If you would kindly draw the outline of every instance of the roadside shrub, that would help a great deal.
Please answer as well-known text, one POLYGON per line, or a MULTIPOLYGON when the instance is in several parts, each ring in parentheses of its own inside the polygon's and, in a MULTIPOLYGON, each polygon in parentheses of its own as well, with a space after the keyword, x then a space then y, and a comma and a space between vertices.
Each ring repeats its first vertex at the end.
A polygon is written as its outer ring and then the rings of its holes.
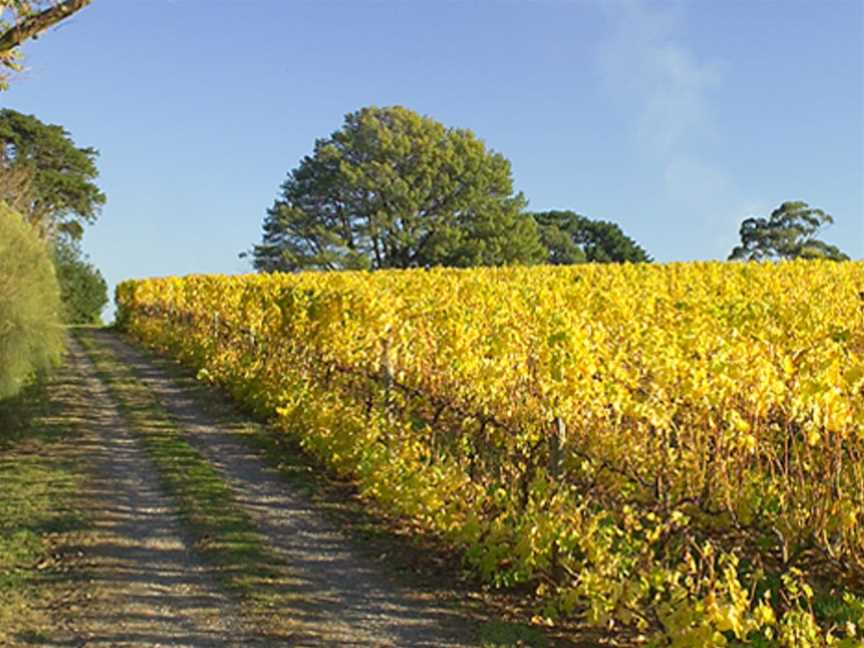
POLYGON ((67 324, 97 324, 101 322, 101 313, 108 301, 107 285, 100 271, 88 262, 77 247, 68 243, 59 243, 54 252, 54 262, 60 289, 61 300, 63 305, 63 318, 67 324))
POLYGON ((3 203, 0 203, 0 399, 16 394, 34 374, 58 362, 64 343, 64 334, 61 323, 61 307, 59 287, 48 247, 22 218, 3 203))

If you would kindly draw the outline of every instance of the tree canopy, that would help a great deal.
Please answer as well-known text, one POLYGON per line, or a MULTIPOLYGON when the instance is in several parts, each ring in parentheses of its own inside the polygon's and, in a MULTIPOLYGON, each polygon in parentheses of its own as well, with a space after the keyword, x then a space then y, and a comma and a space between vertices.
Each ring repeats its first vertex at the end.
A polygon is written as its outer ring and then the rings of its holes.
POLYGON ((77 244, 61 241, 55 245, 53 259, 59 284, 61 299, 63 306, 63 319, 70 324, 100 324, 102 310, 108 302, 108 290, 106 282, 100 271, 89 262, 77 244))
POLYGON ((760 260, 801 258, 812 259, 846 260, 850 258, 835 246, 819 240, 815 237, 822 228, 833 223, 833 217, 820 209, 812 208, 804 201, 789 201, 782 204, 772 212, 769 218, 749 218, 743 221, 740 230, 741 244, 735 247, 730 254, 729 260, 760 260))
POLYGON ((42 238, 51 238, 63 233, 72 239, 80 239, 84 225, 95 220, 105 200, 105 196, 94 182, 99 173, 95 162, 98 152, 92 148, 79 148, 72 140, 69 133, 61 126, 44 123, 32 115, 26 115, 10 109, 1 109, 0 114, 0 165, 5 182, 0 183, 0 189, 39 233, 42 238))
POLYGON ((547 263, 555 265, 564 265, 585 262, 648 262, 653 261, 645 250, 623 232, 617 224, 605 221, 595 221, 571 211, 558 211, 554 210, 532 214, 540 229, 542 240, 548 251, 547 263))
POLYGON ((398 106, 382 108, 368 107, 347 115, 343 127, 327 138, 316 140, 313 154, 304 158, 281 186, 281 194, 265 218, 262 243, 252 250, 254 265, 260 271, 276 271, 401 268, 443 265, 453 266, 494 265, 539 262, 546 256, 534 221, 522 213, 526 199, 513 190, 510 162, 500 154, 489 150, 469 129, 447 128, 435 120, 398 106))

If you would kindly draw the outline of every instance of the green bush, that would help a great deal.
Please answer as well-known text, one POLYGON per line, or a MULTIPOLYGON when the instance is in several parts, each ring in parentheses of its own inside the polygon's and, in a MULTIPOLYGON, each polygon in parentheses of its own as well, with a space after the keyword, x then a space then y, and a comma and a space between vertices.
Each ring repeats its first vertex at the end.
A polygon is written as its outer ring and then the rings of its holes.
POLYGON ((19 215, 0 201, 0 399, 13 395, 36 373, 58 362, 64 345, 64 333, 61 322, 61 307, 59 287, 48 247, 19 215))
POLYGON ((57 244, 54 253, 54 260, 63 306, 63 316, 66 323, 73 324, 101 324, 101 313, 108 301, 108 292, 105 280, 99 270, 89 263, 75 244, 61 242, 57 244))

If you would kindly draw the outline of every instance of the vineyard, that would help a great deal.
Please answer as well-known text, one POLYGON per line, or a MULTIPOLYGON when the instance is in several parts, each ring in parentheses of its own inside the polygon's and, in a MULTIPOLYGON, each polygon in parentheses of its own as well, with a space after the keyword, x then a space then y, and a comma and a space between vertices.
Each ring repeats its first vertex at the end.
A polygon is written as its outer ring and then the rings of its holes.
POLYGON ((118 323, 143 341, 167 350, 277 424, 327 466, 356 480, 362 492, 462 548, 467 562, 484 580, 499 586, 530 585, 543 603, 538 617, 550 623, 562 616, 580 614, 599 627, 627 627, 659 645, 859 646, 864 620, 864 262, 800 262, 772 264, 693 263, 241 276, 196 276, 123 282, 117 289, 118 323))

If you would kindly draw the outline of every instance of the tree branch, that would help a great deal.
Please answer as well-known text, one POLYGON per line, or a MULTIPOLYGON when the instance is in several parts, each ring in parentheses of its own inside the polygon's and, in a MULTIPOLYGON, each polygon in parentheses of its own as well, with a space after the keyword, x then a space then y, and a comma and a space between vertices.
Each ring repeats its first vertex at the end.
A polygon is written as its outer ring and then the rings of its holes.
POLYGON ((16 25, 0 35, 0 55, 6 54, 27 40, 36 36, 50 27, 90 4, 93 0, 64 0, 63 2, 22 20, 16 25))

